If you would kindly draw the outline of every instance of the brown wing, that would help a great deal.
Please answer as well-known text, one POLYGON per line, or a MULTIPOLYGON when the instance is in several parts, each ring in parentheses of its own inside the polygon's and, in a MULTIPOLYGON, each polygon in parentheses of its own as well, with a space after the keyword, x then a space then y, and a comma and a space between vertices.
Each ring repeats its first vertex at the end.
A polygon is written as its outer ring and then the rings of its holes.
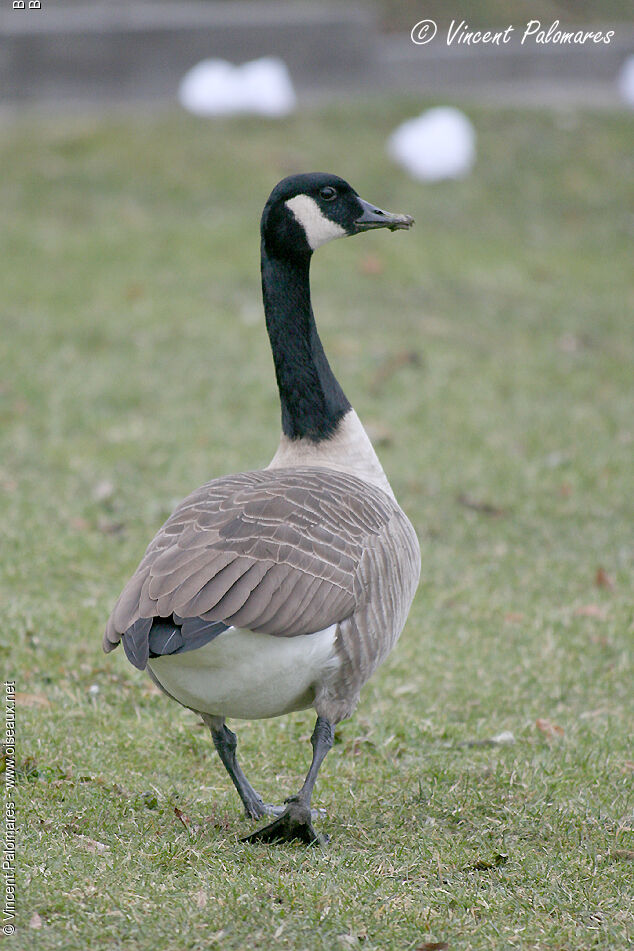
POLYGON ((200 618, 210 622, 218 621, 278 636, 293 636, 315 632, 352 615, 359 591, 355 578, 364 552, 383 531, 398 507, 385 493, 350 475, 322 468, 305 468, 262 470, 215 479, 187 497, 169 518, 149 546, 140 565, 124 589, 110 617, 104 639, 104 650, 110 651, 135 624, 135 635, 144 637, 151 625, 143 620, 159 617, 200 618))

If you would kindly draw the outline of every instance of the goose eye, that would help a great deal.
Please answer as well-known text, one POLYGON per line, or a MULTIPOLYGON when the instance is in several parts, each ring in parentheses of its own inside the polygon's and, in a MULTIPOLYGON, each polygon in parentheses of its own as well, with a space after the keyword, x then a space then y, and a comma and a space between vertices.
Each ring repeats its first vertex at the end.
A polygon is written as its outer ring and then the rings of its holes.
POLYGON ((326 186, 321 188, 319 193, 321 198, 326 201, 330 201, 334 199, 337 195, 336 189, 331 186, 326 186))

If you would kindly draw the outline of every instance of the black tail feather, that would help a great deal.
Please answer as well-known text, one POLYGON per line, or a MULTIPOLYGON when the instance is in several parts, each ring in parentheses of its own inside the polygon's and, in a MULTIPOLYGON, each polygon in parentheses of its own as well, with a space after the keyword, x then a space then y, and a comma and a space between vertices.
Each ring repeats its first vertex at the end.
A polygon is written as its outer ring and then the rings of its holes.
POLYGON ((174 615, 168 618, 141 618, 126 631, 122 638, 124 649, 129 661, 140 670, 146 669, 148 658, 179 653, 194 650, 203 646, 228 629, 230 626, 221 621, 210 621, 201 617, 183 618, 174 615))

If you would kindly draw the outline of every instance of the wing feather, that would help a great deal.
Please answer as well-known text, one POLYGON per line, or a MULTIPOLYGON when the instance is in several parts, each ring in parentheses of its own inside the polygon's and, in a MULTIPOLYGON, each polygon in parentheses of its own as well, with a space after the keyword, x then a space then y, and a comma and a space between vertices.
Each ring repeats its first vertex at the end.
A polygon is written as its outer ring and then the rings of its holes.
MULTIPOLYGON (((205 572, 198 572, 199 579, 188 579, 185 585, 174 593, 173 602, 175 610, 181 615, 185 617, 197 616, 209 613, 219 602, 241 576, 245 574, 253 564, 252 559, 235 558, 213 575, 214 561, 210 559, 210 564, 205 572)), ((214 615, 216 620, 223 619, 214 615)))
MULTIPOLYGON (((152 540, 138 568, 119 598, 107 626, 104 649, 112 649, 124 633, 137 666, 144 658, 142 643, 147 624, 135 626, 140 619, 173 617, 184 638, 189 627, 198 639, 219 622, 279 636, 295 636, 320 630, 351 616, 364 595, 363 554, 375 544, 385 546, 383 537, 395 512, 400 512, 395 502, 380 490, 346 473, 315 467, 261 470, 213 480, 187 497, 152 540)), ((389 602, 391 593, 381 592, 389 602)))
POLYGON ((267 561, 253 563, 217 602, 213 607, 212 614, 218 618, 235 623, 231 619, 260 588, 265 578, 275 566, 273 562, 267 561))

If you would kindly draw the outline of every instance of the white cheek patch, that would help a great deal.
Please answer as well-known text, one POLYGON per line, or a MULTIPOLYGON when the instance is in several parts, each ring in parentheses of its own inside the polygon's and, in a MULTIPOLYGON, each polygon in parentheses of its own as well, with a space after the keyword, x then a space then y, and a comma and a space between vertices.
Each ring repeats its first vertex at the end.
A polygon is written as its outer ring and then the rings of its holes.
POLYGON ((309 247, 313 250, 331 240, 345 236, 346 232, 344 228, 324 215, 315 200, 303 194, 288 200, 286 204, 293 214, 298 223, 303 227, 309 247))

